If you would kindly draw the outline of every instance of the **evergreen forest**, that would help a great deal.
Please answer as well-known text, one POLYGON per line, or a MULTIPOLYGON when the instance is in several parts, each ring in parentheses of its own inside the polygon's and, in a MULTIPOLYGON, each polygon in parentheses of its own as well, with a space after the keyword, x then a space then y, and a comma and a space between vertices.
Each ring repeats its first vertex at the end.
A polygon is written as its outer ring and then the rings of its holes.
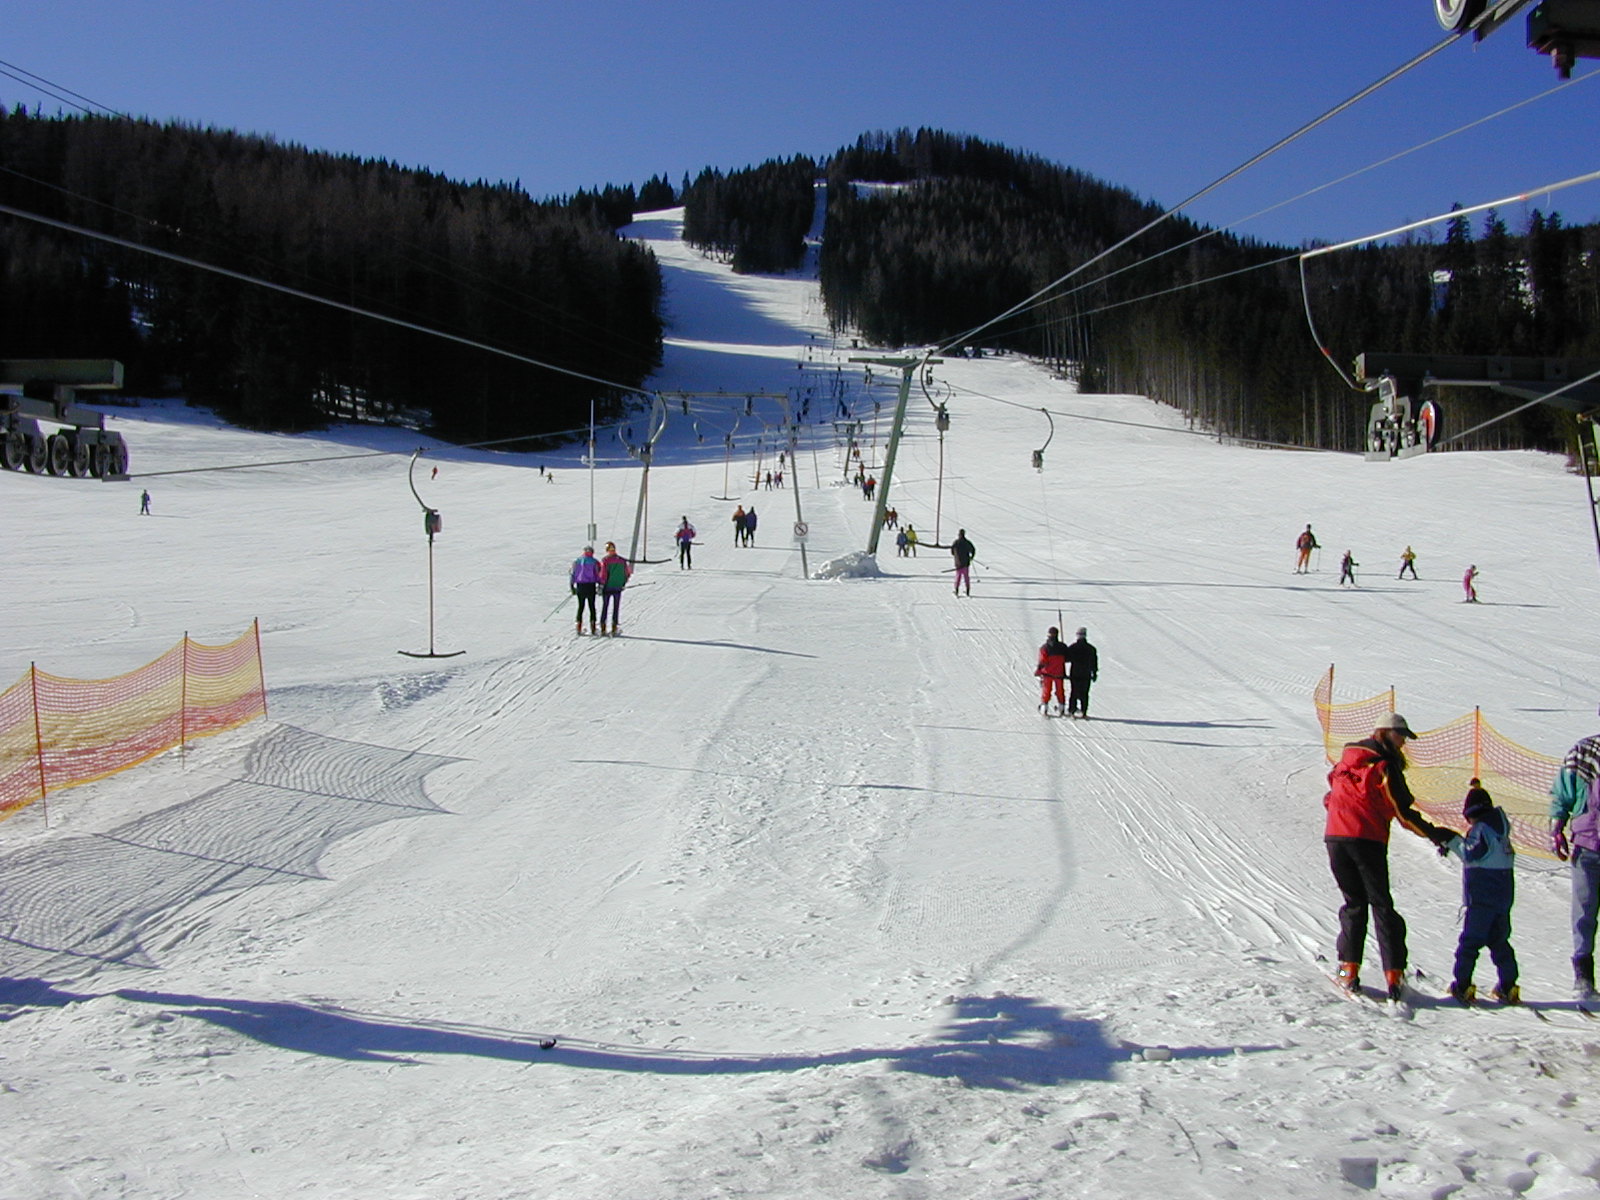
MULTIPOLYGON (((827 223, 821 258, 822 294, 834 327, 888 345, 1011 349, 1043 358, 1090 390, 1144 394, 1184 410, 1196 424, 1239 439, 1351 450, 1362 446, 1371 398, 1349 386, 1318 349, 1318 340, 1347 373, 1355 356, 1366 351, 1583 357, 1600 356, 1600 226, 1565 227, 1557 213, 1533 212, 1525 230, 1513 231, 1491 210, 1475 229, 1465 216, 1451 221, 1437 240, 1352 249, 1309 259, 1303 289, 1298 249, 1265 245, 1170 218, 1030 307, 968 339, 969 332, 1023 301, 1161 216, 1161 208, 1077 171, 972 138, 923 129, 867 134, 829 161, 827 223)), ((1466 448, 1527 446, 1568 449, 1573 418, 1556 407, 1540 405, 1460 443, 1466 448)), ((1516 403, 1484 389, 1445 389, 1446 436, 1508 411, 1516 403)))
POLYGON ((120 358, 131 395, 177 392, 244 427, 284 430, 310 429, 333 419, 404 419, 452 440, 480 442, 586 425, 592 399, 608 414, 637 386, 661 361, 660 275, 650 251, 615 234, 632 217, 633 189, 609 187, 556 202, 533 202, 517 185, 460 182, 383 162, 334 156, 231 132, 96 116, 48 118, 0 109, 0 201, 28 212, 485 345, 606 382, 596 383, 409 328, 326 306, 131 248, 8 216, 0 225, 0 357, 120 358))

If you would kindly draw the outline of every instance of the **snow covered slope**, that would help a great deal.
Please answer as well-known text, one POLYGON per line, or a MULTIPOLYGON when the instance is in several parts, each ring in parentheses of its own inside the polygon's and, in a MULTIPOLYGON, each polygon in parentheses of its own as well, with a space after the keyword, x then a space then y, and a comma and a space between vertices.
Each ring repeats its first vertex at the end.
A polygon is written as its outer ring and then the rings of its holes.
MULTIPOLYGON (((11 530, 0 665, 88 678, 133 670, 188 633, 220 642, 261 617, 271 717, 0 823, 0 1194, 21 1197, 1478 1197, 1595 1195, 1600 1025, 1565 1005, 1567 882, 1551 862, 1524 860, 1516 917, 1525 991, 1545 1012, 1464 1012, 1424 997, 1410 1021, 1338 999, 1315 957, 1332 954, 1336 894, 1324 864, 1320 803, 1325 769, 1310 693, 1330 662, 1343 699, 1399 688, 1400 708, 1419 729, 1479 706, 1505 733, 1547 753, 1594 729, 1596 577, 1582 489, 1561 462, 1533 454, 1443 455, 1402 464, 1241 448, 1198 436, 1140 397, 1084 397, 1018 358, 952 360, 937 369, 953 390, 941 478, 940 445, 927 401, 914 399, 892 491, 901 519, 946 543, 964 527, 979 549, 972 599, 953 597, 948 555, 926 544, 915 559, 885 549, 878 579, 808 580, 792 532, 795 492, 750 488, 753 446, 725 461, 723 433, 776 420, 743 396, 810 380, 829 418, 836 385, 873 434, 880 462, 893 397, 827 335, 814 278, 735 277, 675 240, 681 214, 650 214, 631 229, 660 255, 673 319, 660 388, 729 393, 673 415, 650 477, 644 557, 665 560, 680 516, 700 530, 694 566, 641 565, 624 602, 623 639, 574 638, 565 576, 591 516, 591 478, 574 451, 540 458, 434 448, 419 462, 422 497, 444 513, 436 548, 438 661, 399 657, 429 645, 426 545, 399 432, 268 438, 148 405, 118 413, 138 473, 385 450, 389 455, 139 479, 121 486, 0 474, 11 530), (1044 720, 1035 712, 1034 655, 1048 625, 1086 626, 1103 657, 1091 721, 1044 720), (1294 537, 1307 521, 1328 548, 1319 573, 1292 574, 1294 537), (736 550, 730 494, 763 515, 756 547, 736 550), (1335 587, 1337 554, 1362 562, 1360 588, 1335 587), (1476 563, 1482 604, 1460 604, 1459 574, 1476 563), (1419 552, 1420 582, 1396 582, 1401 548, 1419 552)), ((816 424, 788 472, 809 529, 812 568, 866 545, 871 508, 846 482, 830 424, 816 424)), ((1415 962, 1441 990, 1454 947, 1460 875, 1399 833, 1391 855, 1415 962)), ((627 550, 640 468, 613 433, 592 478, 594 522, 627 550)))

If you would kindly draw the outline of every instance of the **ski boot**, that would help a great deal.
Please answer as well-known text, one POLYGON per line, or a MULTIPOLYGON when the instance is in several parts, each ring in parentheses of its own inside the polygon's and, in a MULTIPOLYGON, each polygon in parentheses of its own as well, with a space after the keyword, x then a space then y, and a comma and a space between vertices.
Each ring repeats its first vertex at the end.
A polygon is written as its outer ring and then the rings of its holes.
POLYGON ((1580 1002, 1589 1003, 1600 1001, 1600 994, 1595 987, 1594 960, 1592 956, 1575 956, 1572 960, 1574 971, 1574 995, 1580 1002))
POLYGON ((1359 973, 1359 963, 1351 962, 1340 962, 1334 982, 1345 991, 1353 994, 1358 993, 1360 988, 1359 973))
POLYGON ((1502 984, 1495 987, 1492 994, 1496 1001, 1505 1006, 1515 1006, 1521 1004, 1520 987, 1516 984, 1506 985, 1502 984))
POLYGON ((1043 702, 1038 705, 1038 711, 1043 715, 1047 717, 1049 716, 1049 706, 1047 702, 1043 702))
POLYGON ((1065 706, 1059 703, 1056 708, 1056 714, 1059 718, 1066 715, 1065 706))
POLYGON ((598 629, 594 622, 590 622, 590 636, 598 636, 598 629))
POLYGON ((1449 996, 1463 1006, 1470 1006, 1475 1002, 1476 996, 1475 984, 1469 983, 1452 982, 1449 986, 1449 996))
POLYGON ((1384 973, 1388 999, 1392 1002, 1399 1002, 1404 1000, 1405 992, 1404 973, 1403 969, 1387 969, 1384 973))
POLYGON ((583 623, 580 617, 576 624, 576 634, 580 636, 583 634, 583 623))

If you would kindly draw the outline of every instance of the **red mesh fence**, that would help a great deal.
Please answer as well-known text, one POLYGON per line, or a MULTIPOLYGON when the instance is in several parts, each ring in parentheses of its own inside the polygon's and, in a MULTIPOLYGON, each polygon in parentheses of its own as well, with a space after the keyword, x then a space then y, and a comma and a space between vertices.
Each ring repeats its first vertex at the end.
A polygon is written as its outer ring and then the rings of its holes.
POLYGON ((0 695, 0 820, 55 791, 105 777, 193 739, 228 730, 266 713, 266 698, 257 623, 226 646, 206 646, 185 637, 161 657, 134 672, 105 680, 77 680, 52 675, 31 665, 18 682, 0 695))
MULTIPOLYGON (((1475 710, 1436 729, 1423 732, 1406 744, 1407 779, 1422 811, 1434 822, 1462 831, 1461 805, 1471 779, 1477 777, 1507 814, 1513 826, 1513 842, 1519 852, 1550 858, 1549 791, 1562 760, 1533 751, 1506 738, 1475 710)), ((1336 705, 1332 703, 1333 670, 1332 666, 1313 691, 1328 761, 1335 761, 1346 743, 1369 736, 1379 721, 1395 709, 1394 690, 1364 700, 1336 705)))

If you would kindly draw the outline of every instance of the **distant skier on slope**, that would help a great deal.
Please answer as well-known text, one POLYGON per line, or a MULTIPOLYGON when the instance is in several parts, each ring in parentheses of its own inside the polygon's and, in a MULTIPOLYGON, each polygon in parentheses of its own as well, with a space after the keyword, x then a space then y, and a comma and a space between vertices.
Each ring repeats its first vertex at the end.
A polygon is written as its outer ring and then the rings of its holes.
POLYGON ((1414 565, 1417 556, 1412 548, 1408 544, 1401 556, 1401 566, 1397 579, 1405 577, 1408 570, 1415 581, 1418 577, 1414 565))
POLYGON ((1310 560, 1312 551, 1320 548, 1318 543, 1312 531, 1312 527, 1309 523, 1303 532, 1296 538, 1297 558, 1296 573, 1308 573, 1310 560))
POLYGON ((1478 599, 1475 587, 1475 581, 1479 572, 1475 565, 1470 565, 1463 577, 1462 583, 1465 594, 1464 602, 1477 603, 1478 599))
POLYGON ((1071 686, 1067 704, 1067 715, 1087 718, 1090 686, 1098 677, 1098 654, 1096 649, 1087 639, 1086 629, 1081 627, 1076 631, 1075 640, 1066 650, 1069 677, 1071 686))
POLYGON ((572 593, 577 597, 577 634, 583 634, 583 615, 586 604, 588 609, 591 635, 598 633, 595 600, 596 590, 603 577, 603 571, 600 562, 594 558, 594 546, 585 546, 581 556, 573 562, 569 576, 572 593))
POLYGON ((680 569, 692 569, 692 548, 696 532, 693 526, 685 514, 674 536, 679 548, 678 558, 680 569))
POLYGON ((1348 548, 1344 553, 1341 562, 1341 571, 1339 579, 1339 586, 1343 586, 1347 580, 1351 586, 1357 586, 1354 574, 1354 568, 1359 565, 1353 559, 1353 553, 1348 548))
POLYGON ((1391 824, 1397 819, 1410 831, 1433 842, 1443 855, 1455 834, 1428 821, 1417 809, 1405 777, 1404 741, 1416 737, 1401 715, 1393 713, 1380 721, 1369 738, 1348 744, 1328 775, 1329 789, 1323 801, 1326 809, 1325 842, 1332 874, 1343 896, 1337 945, 1339 965, 1336 982, 1351 993, 1357 990, 1370 910, 1390 1000, 1402 999, 1407 955, 1405 922, 1395 909, 1390 889, 1388 847, 1391 824))
POLYGON ((732 516, 732 522, 734 526, 734 546, 739 546, 743 543, 745 524, 745 512, 742 504, 737 506, 732 516))
POLYGON ((1067 669, 1067 646, 1059 640, 1059 631, 1057 627, 1050 627, 1045 642, 1040 646, 1037 666, 1034 673, 1041 681, 1041 699, 1039 705, 1040 712, 1048 716, 1052 690, 1056 703, 1058 716, 1065 715, 1064 681, 1067 669))
POLYGON ((975 545, 965 536, 965 530, 961 529, 950 547, 955 566, 955 594, 960 595, 965 583, 965 592, 970 597, 970 567, 975 558, 975 545))

